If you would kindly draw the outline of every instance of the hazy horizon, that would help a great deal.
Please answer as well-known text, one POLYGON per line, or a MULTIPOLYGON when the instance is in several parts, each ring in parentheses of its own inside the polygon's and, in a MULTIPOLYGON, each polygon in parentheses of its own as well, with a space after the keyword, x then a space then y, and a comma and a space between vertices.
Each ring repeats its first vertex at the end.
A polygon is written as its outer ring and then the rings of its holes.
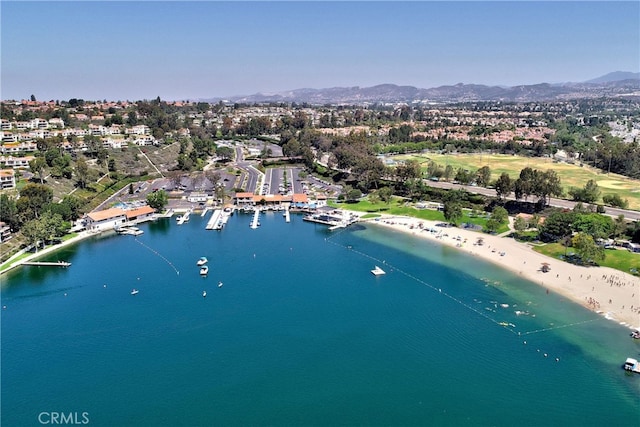
POLYGON ((640 72, 638 25, 640 2, 223 2, 1 2, 2 66, 1 99, 27 99, 32 93, 40 100, 75 98, 125 100, 161 98, 171 100, 219 98, 260 93, 274 93, 304 88, 361 87, 391 84, 428 88, 461 83, 508 86, 544 83, 582 82, 616 71, 640 72))

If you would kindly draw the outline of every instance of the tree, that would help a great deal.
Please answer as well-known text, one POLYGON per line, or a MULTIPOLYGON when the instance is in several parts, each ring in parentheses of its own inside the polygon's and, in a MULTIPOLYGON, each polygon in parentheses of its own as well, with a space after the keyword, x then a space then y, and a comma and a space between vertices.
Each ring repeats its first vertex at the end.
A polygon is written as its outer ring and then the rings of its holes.
POLYGON ((392 189, 389 187, 383 187, 378 190, 377 194, 378 194, 381 200, 388 204, 390 203, 392 194, 393 194, 392 189))
POLYGON ((533 194, 537 195, 543 206, 548 204, 552 195, 553 196, 559 197, 563 195, 563 191, 560 178, 554 170, 548 170, 542 173, 536 171, 533 190, 533 194))
POLYGON ((623 199, 617 194, 610 194, 603 196, 603 202, 608 205, 625 209, 628 207, 628 201, 627 199, 623 199))
POLYGON ((502 206, 498 206, 496 207, 495 207, 492 213, 490 218, 495 220, 499 225, 501 225, 507 222, 508 222, 508 214, 507 210, 503 207, 502 206))
POLYGON ((40 213, 53 199, 53 190, 46 185, 30 183, 20 190, 20 197, 16 203, 18 211, 23 217, 25 222, 34 218, 38 218, 40 213))
POLYGON ((572 212, 568 212, 556 211, 547 216, 543 224, 540 228, 540 236, 542 241, 557 241, 572 234, 573 230, 573 224, 576 214, 572 212))
POLYGON ((36 219, 33 219, 26 222, 21 229, 22 234, 26 239, 28 245, 34 245, 37 253, 38 247, 38 242, 43 239, 44 233, 41 222, 36 219))
POLYGON ((496 194, 499 199, 503 199, 509 196, 514 189, 514 182, 506 172, 503 172, 495 183, 495 188, 496 194))
POLYGON ((167 194, 164 190, 161 190, 150 193, 146 199, 148 205, 157 211, 162 211, 168 202, 168 198, 167 194))
POLYGON ((597 184, 594 180, 589 180, 586 185, 582 189, 573 187, 569 190, 569 195, 576 201, 588 203, 592 203, 596 202, 600 195, 600 191, 597 184))
POLYGON ((83 156, 79 156, 76 162, 75 172, 76 174, 76 182, 79 188, 85 188, 88 182, 89 172, 89 168, 87 162, 83 156))
POLYGON ((454 172, 453 166, 449 165, 447 165, 444 170, 443 176, 445 180, 449 181, 453 176, 454 172))
POLYGON ((609 216, 601 215, 597 213, 585 213, 576 215, 573 225, 575 231, 587 233, 596 239, 608 237, 612 232, 614 228, 613 221, 609 216))
POLYGON ((29 167, 32 173, 38 175, 41 184, 44 184, 44 178, 46 163, 45 159, 42 157, 35 157, 33 160, 29 161, 29 167))
POLYGON ((362 191, 356 188, 350 188, 346 193, 346 200, 349 202, 356 202, 362 195, 362 191))
POLYGON ((0 221, 7 223, 13 232, 18 228, 19 223, 18 219, 16 201, 13 197, 9 197, 8 195, 3 193, 4 194, 0 194, 0 221))
POLYGON ((491 170, 489 166, 482 166, 476 173, 476 184, 479 186, 483 187, 487 187, 489 184, 491 177, 491 170))
POLYGON ((30 99, 32 102, 36 101, 36 98, 34 94, 31 94, 30 99))
POLYGON ((515 217, 513 225, 516 232, 521 233, 528 228, 528 224, 526 220, 521 216, 517 216, 515 217))
POLYGON ((459 221, 463 215, 462 209, 459 203, 455 201, 444 201, 444 216, 447 221, 452 224, 457 225, 459 221))
POLYGON ((572 246, 576 254, 582 263, 585 264, 594 263, 605 259, 605 252, 602 246, 596 244, 593 238, 589 234, 582 232, 575 234, 571 240, 572 246))

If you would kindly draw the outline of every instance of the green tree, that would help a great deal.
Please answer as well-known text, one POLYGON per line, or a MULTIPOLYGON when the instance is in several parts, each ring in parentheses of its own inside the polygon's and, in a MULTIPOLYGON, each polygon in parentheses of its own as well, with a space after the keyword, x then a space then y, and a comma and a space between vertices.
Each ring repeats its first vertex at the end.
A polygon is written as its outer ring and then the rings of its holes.
POLYGON ((541 240, 546 241, 557 241, 572 234, 573 230, 573 224, 576 214, 572 212, 568 212, 556 211, 547 216, 542 226, 539 227, 541 240))
POLYGON ((573 223, 573 230, 580 232, 586 233, 592 236, 596 239, 605 238, 611 234, 614 228, 612 219, 608 216, 594 213, 577 214, 573 223))
POLYGON ((450 200, 444 202, 444 214, 445 220, 452 224, 457 225, 459 221, 463 215, 462 209, 459 202, 450 200))
POLYGON ((522 217, 520 216, 516 216, 514 220, 514 221, 513 225, 516 232, 521 233, 528 228, 528 224, 526 220, 522 217))
POLYGON ((444 179, 448 181, 454 176, 454 170, 453 166, 449 165, 446 165, 443 175, 444 179))
POLYGON ((89 172, 89 168, 87 162, 83 156, 79 156, 76 162, 75 172, 76 176, 76 182, 79 188, 85 188, 88 182, 89 172))
POLYGON ((41 184, 44 184, 44 179, 46 163, 45 159, 42 157, 35 157, 33 160, 29 161, 29 166, 30 170, 33 174, 38 175, 41 184))
POLYGON ((158 190, 160 191, 153 192, 148 195, 146 199, 148 205, 157 211, 162 211, 168 203, 168 198, 167 193, 163 190, 158 190))
POLYGON ((10 227, 12 231, 16 231, 19 225, 17 206, 16 205, 16 200, 12 197, 10 197, 6 194, 2 193, 0 196, 0 220, 6 223, 10 227))
POLYGON ((476 183, 477 185, 482 187, 486 187, 489 185, 491 177, 491 171, 490 167, 485 165, 485 166, 481 167, 476 173, 476 183))
POLYGON ((503 199, 509 196, 514 189, 514 182, 509 175, 505 172, 503 172, 495 183, 495 190, 497 195, 499 199, 503 199))
POLYGON ((623 199, 617 194, 610 194, 603 196, 603 202, 608 205, 625 209, 628 207, 628 201, 627 199, 623 199))
POLYGON ((41 223, 36 219, 32 219, 26 222, 25 222, 21 229, 22 234, 26 239, 28 245, 33 245, 37 253, 38 247, 38 242, 44 239, 45 233, 41 223))
POLYGON ((605 259, 605 253, 604 248, 596 244, 593 238, 589 234, 582 232, 578 232, 571 240, 572 246, 576 254, 583 264, 596 263, 605 259))
POLYGON ((377 193, 382 201, 383 201, 387 204, 389 204, 390 203, 393 192, 391 188, 389 187, 383 187, 379 189, 377 193))
POLYGON ((20 197, 16 203, 19 214, 24 214, 24 222, 34 218, 38 218, 40 213, 53 199, 53 190, 46 185, 42 184, 29 183, 20 190, 20 197))
POLYGON ((496 206, 493 211, 490 218, 495 220, 499 225, 502 225, 508 222, 508 212, 505 208, 501 206, 496 206))
POLYGON ((589 180, 586 185, 582 189, 573 187, 569 190, 569 195, 576 201, 588 203, 592 203, 596 202, 600 195, 600 191, 597 184, 595 180, 589 180))

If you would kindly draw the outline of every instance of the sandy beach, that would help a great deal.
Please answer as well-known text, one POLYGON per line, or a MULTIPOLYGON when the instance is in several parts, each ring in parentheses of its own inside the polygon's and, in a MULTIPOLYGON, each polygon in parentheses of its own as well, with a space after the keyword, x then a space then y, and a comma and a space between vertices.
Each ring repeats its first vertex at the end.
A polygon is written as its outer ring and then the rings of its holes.
POLYGON ((454 247, 480 257, 499 266, 510 270, 529 280, 546 288, 550 292, 556 292, 608 318, 633 329, 640 328, 640 278, 608 267, 587 267, 570 264, 535 252, 530 245, 518 242, 512 238, 495 236, 464 229, 452 227, 448 228, 435 226, 438 222, 408 217, 383 215, 374 223, 402 232, 407 233, 454 247), (548 263, 549 271, 545 273, 541 269, 543 263, 548 263), (477 244, 478 238, 483 238, 483 245, 477 244))

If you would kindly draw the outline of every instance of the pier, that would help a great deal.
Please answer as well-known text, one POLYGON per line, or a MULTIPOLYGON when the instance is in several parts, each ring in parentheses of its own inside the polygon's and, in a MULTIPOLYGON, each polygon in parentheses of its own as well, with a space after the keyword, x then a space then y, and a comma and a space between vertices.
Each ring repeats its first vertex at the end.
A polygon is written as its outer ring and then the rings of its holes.
POLYGON ((254 212, 254 216, 250 226, 253 230, 254 229, 258 228, 259 224, 259 222, 260 210, 256 208, 254 212))
POLYGON ((191 211, 187 211, 177 218, 177 224, 180 225, 184 224, 185 222, 189 221, 189 219, 191 211))
POLYGON ((284 213, 285 218, 285 222, 288 223, 290 222, 290 213, 288 209, 286 209, 284 213))
POLYGON ((208 230, 221 230, 223 226, 222 219, 222 213, 223 211, 219 209, 215 209, 211 217, 207 223, 206 228, 208 230))
POLYGON ((65 267, 69 267, 72 263, 64 261, 50 262, 26 261, 28 262, 23 262, 23 265, 40 266, 48 266, 65 267))

